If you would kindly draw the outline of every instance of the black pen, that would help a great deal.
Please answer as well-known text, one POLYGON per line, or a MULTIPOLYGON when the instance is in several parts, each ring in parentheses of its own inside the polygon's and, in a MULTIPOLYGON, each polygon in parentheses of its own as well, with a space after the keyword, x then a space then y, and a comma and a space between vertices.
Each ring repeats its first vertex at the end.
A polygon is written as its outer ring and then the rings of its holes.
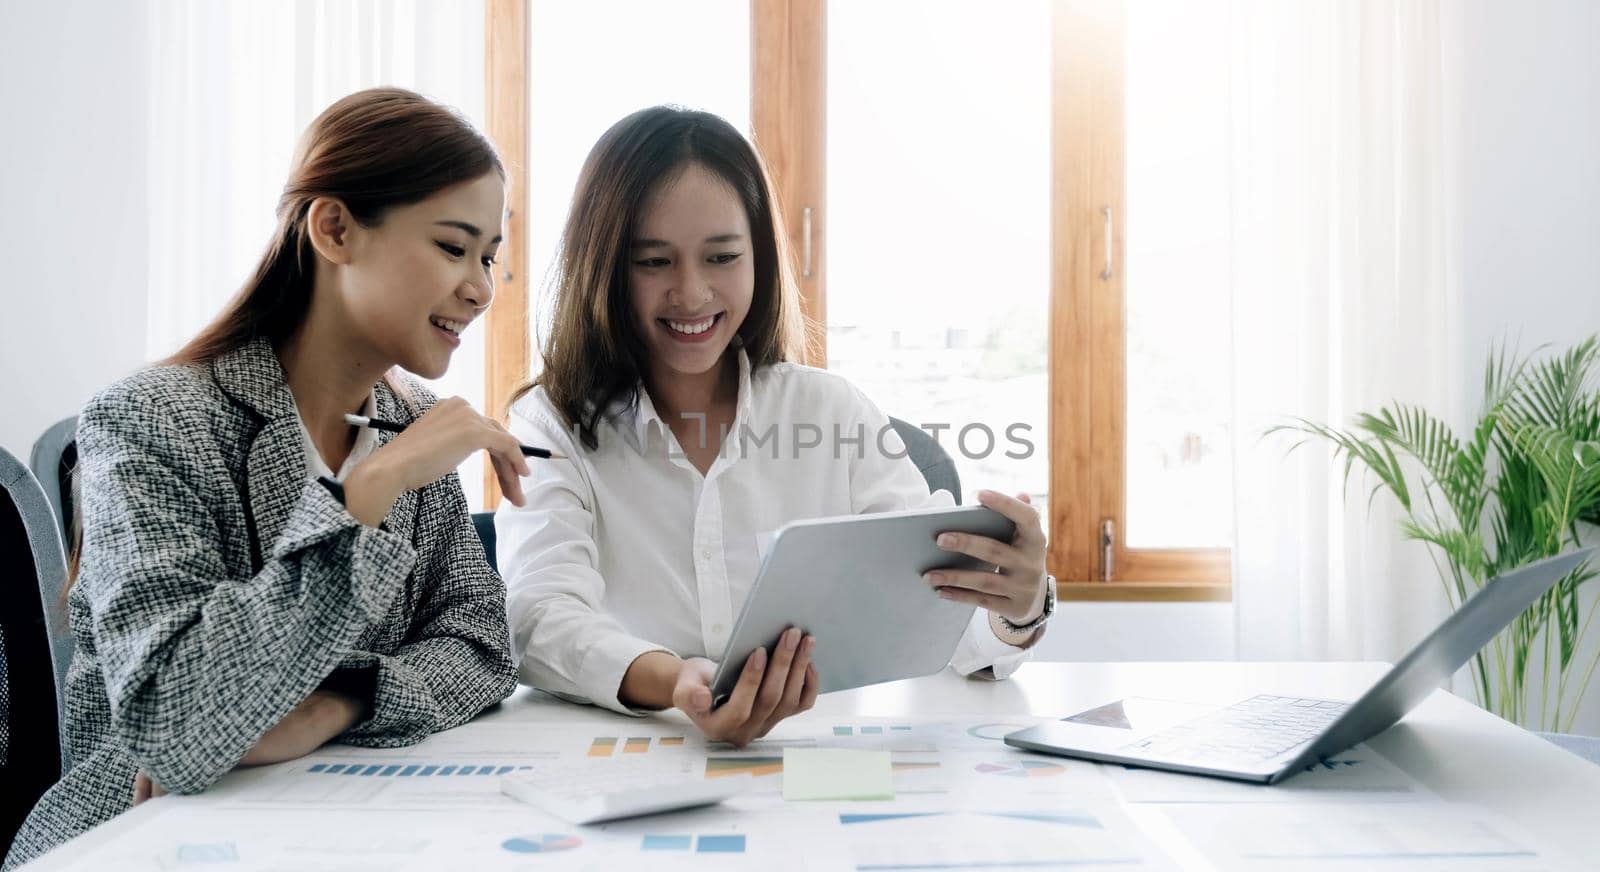
MULTIPOLYGON (((365 427, 377 430, 398 433, 404 431, 406 425, 353 414, 345 414, 344 419, 348 424, 358 427, 365 427)), ((542 459, 566 459, 565 455, 553 452, 547 449, 521 445, 520 449, 524 456, 542 459)))

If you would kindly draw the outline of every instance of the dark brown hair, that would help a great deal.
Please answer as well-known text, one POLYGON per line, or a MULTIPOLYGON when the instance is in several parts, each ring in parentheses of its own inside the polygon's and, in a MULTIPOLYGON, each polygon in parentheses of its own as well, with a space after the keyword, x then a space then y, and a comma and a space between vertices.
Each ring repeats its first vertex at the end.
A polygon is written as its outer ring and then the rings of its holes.
POLYGON ((755 284, 751 308, 740 328, 738 336, 753 368, 800 357, 804 343, 804 327, 772 186, 757 150, 730 124, 714 114, 659 105, 633 113, 612 126, 593 147, 580 173, 563 235, 554 286, 553 324, 543 349, 544 369, 535 381, 516 392, 517 398, 536 385, 543 385, 555 407, 589 449, 598 447, 597 422, 618 399, 635 405, 648 358, 632 312, 628 282, 629 246, 650 195, 690 164, 699 164, 726 183, 739 197, 750 226, 755 284))
POLYGON ((388 209, 418 202, 446 188, 478 178, 492 170, 505 179, 506 172, 491 143, 458 112, 411 91, 397 88, 372 88, 346 96, 325 109, 308 127, 297 148, 287 183, 277 205, 277 228, 252 276, 211 323, 164 363, 192 363, 210 361, 261 336, 278 343, 294 332, 309 311, 316 258, 305 227, 311 201, 322 196, 339 199, 354 219, 363 226, 377 226, 388 209))

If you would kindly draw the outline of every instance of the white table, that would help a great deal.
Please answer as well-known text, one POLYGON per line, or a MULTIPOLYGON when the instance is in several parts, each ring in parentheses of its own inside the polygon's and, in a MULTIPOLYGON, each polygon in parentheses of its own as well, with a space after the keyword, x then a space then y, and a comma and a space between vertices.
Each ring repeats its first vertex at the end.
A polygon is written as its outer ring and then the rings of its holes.
MULTIPOLYGON (((1181 699, 1241 697, 1263 691, 1353 700, 1387 668, 1378 663, 1208 663, 1034 663, 1024 666, 1013 679, 1003 682, 968 681, 950 672, 924 678, 827 695, 804 717, 821 729, 842 716, 930 718, 968 716, 978 713, 1064 715, 1125 696, 1139 695, 1181 699)), ((1600 799, 1600 769, 1441 690, 1396 726, 1370 741, 1370 745, 1446 800, 1474 803, 1521 826, 1545 848, 1556 848, 1600 866, 1600 826, 1596 826, 1596 804, 1600 799)), ((209 794, 153 800, 59 848, 27 869, 60 869, 139 826, 149 815, 205 806, 209 794)), ((525 689, 474 723, 532 720, 619 725, 620 717, 600 710, 571 705, 525 689)), ((248 789, 248 774, 233 773, 220 782, 218 794, 248 789)), ((661 717, 682 720, 674 712, 661 717)))

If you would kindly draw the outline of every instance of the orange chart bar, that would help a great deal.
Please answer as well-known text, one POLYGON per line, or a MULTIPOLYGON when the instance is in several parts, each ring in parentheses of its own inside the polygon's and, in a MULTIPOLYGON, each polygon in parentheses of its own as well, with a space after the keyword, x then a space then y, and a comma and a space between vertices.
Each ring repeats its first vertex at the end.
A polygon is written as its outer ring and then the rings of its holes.
POLYGON ((611 756, 618 740, 614 737, 601 737, 594 739, 587 754, 590 757, 606 757, 611 756))
POLYGON ((748 773, 754 776, 763 776, 781 773, 783 768, 783 757, 735 757, 733 758, 708 758, 706 769, 706 778, 713 778, 738 775, 748 773))

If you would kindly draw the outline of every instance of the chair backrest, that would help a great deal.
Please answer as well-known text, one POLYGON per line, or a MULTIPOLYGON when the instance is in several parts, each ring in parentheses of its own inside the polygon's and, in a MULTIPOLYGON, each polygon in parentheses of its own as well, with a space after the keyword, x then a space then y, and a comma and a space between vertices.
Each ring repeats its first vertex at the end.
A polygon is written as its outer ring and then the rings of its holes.
POLYGON ((472 520, 484 548, 486 559, 490 566, 498 571, 496 552, 496 536, 493 512, 480 512, 472 514, 472 520))
MULTIPOLYGON (((53 424, 34 444, 29 461, 35 481, 49 503, 63 552, 71 552, 74 511, 73 473, 77 462, 76 430, 77 418, 73 416, 53 424)), ((66 573, 62 572, 41 573, 38 578, 57 689, 64 713, 65 682, 74 647, 66 600, 66 573)))
POLYGON ((53 424, 35 443, 31 451, 30 465, 34 476, 44 492, 58 519, 64 542, 69 542, 73 505, 71 476, 76 463, 76 415, 53 424))
POLYGON ((961 501, 961 488, 958 472, 953 460, 936 439, 924 430, 901 419, 890 417, 890 422, 906 446, 910 457, 926 480, 930 493, 941 489, 948 490, 958 505, 961 501))
POLYGON ((59 589, 58 577, 65 579, 66 565, 59 530, 43 491, 27 468, 5 449, 0 450, 0 556, 7 564, 0 576, 0 710, 0 771, 7 787, 0 794, 0 840, 7 844, 39 796, 57 779, 68 763, 62 729, 65 699, 63 683, 41 668, 46 658, 54 659, 46 627, 50 617, 41 593, 44 579, 52 578, 51 588, 59 589))

